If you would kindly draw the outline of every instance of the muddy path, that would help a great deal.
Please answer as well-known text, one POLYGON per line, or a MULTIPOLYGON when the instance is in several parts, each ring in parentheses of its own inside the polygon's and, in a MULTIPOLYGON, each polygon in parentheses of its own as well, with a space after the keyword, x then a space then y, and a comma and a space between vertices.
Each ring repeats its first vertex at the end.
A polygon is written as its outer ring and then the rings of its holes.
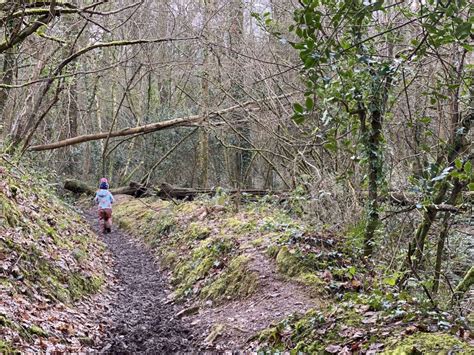
MULTIPOLYGON (((173 317, 180 310, 175 306, 166 302, 168 294, 171 292, 153 257, 152 253, 143 245, 114 227, 112 233, 103 235, 102 239, 106 244, 113 257, 115 281, 109 290, 113 299, 112 303, 103 316, 107 320, 106 335, 102 345, 101 343, 97 350, 109 353, 135 353, 139 352, 154 353, 168 353, 192 351, 194 347, 193 335, 187 324, 173 317)), ((94 211, 86 212, 85 216, 93 228, 98 232, 97 220, 94 211)))

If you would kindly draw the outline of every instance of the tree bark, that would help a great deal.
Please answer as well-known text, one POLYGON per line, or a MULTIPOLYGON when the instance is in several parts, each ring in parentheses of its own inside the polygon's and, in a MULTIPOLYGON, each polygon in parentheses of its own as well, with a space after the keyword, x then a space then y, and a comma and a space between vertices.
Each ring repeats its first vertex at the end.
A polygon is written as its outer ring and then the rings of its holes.
MULTIPOLYGON (((467 114, 461 119, 457 118, 452 120, 453 123, 457 121, 457 125, 452 126, 451 138, 448 147, 448 153, 446 157, 449 166, 453 166, 455 160, 466 148, 469 145, 468 136, 472 122, 474 119, 474 88, 470 87, 470 106, 467 114)), ((423 255, 424 247, 426 238, 433 222, 439 210, 429 206, 423 214, 422 220, 416 231, 415 235, 412 242, 409 247, 407 258, 408 263, 413 263, 413 267, 416 269, 421 262, 423 255), (415 260, 411 260, 414 255, 415 260)), ((449 188, 447 181, 444 180, 433 201, 434 205, 439 204, 444 200, 449 188)), ((457 117, 458 117, 458 113, 452 113, 457 117)))
MULTIPOLYGON (((207 187, 209 178, 208 174, 209 168, 209 135, 206 127, 208 122, 208 117, 210 106, 209 76, 211 71, 209 50, 206 43, 203 43, 203 72, 201 80, 201 94, 202 100, 201 113, 204 117, 203 126, 199 129, 197 157, 197 185, 201 187, 207 187)), ((210 19, 214 12, 215 0, 203 0, 203 26, 207 26, 202 30, 209 41, 212 31, 209 27, 211 24, 210 19)))
POLYGON ((462 295, 468 291, 474 283, 474 266, 471 266, 471 267, 462 280, 457 286, 455 289, 455 295, 459 296, 462 295))
MULTIPOLYGON (((448 236, 450 224, 449 223, 451 212, 447 211, 443 219, 442 228, 438 238, 436 258, 435 265, 435 271, 432 290, 433 294, 437 294, 439 286, 444 248, 445 242, 448 236)), ((453 189, 447 203, 455 206, 457 200, 463 189, 465 185, 456 178, 453 189)))
POLYGON ((367 258, 372 255, 375 241, 375 232, 380 224, 379 203, 379 191, 383 174, 383 134, 382 130, 383 126, 383 116, 385 112, 385 108, 392 80, 391 74, 388 75, 373 84, 373 98, 369 105, 369 109, 372 111, 370 115, 370 126, 366 143, 365 143, 368 156, 368 217, 364 239, 364 254, 367 258))

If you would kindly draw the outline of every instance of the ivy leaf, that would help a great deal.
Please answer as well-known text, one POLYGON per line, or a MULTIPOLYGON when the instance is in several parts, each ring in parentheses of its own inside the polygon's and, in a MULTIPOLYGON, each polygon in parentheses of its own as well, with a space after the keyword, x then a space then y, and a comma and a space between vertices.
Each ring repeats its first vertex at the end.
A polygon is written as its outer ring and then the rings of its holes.
POLYGON ((469 183, 471 184, 468 184, 469 191, 474 191, 474 183, 469 183))
POLYGON ((472 171, 472 165, 471 161, 468 161, 464 166, 464 172, 469 175, 471 175, 472 171))
POLYGON ((294 103, 293 106, 295 112, 301 114, 303 114, 304 110, 304 109, 302 105, 298 103, 294 103))
POLYGON ((305 119, 303 115, 297 113, 292 116, 292 120, 297 124, 301 124, 303 123, 305 119))
POLYGON ((48 26, 43 25, 41 26, 40 26, 36 32, 39 36, 41 36, 45 34, 47 27, 48 26))
POLYGON ((312 111, 314 107, 314 102, 312 98, 308 97, 307 96, 305 104, 306 106, 306 110, 308 111, 312 111))
POLYGON ((468 51, 470 51, 468 52, 474 51, 474 46, 469 44, 462 44, 462 47, 468 51))
POLYGON ((387 277, 383 279, 383 282, 388 285, 391 286, 395 286, 397 282, 397 277, 387 277))
POLYGON ((472 27, 471 23, 467 22, 463 22, 456 27, 455 34, 459 39, 464 39, 470 36, 471 32, 471 27, 472 27))

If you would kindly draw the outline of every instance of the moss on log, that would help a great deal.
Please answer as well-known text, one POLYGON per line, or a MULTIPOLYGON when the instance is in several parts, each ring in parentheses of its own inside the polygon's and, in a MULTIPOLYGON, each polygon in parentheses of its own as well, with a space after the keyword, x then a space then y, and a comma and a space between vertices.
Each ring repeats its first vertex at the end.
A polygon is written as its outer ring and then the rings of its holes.
POLYGON ((457 286, 455 290, 455 294, 461 295, 468 291, 474 283, 474 266, 471 266, 470 270, 469 270, 461 281, 457 286))

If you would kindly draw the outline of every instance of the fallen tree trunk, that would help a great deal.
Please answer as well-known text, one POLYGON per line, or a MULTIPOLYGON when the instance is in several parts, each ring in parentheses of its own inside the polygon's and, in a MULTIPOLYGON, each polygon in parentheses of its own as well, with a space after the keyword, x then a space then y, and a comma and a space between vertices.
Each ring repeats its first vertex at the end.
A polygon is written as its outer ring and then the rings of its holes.
MULTIPOLYGON (((69 179, 64 182, 64 188, 76 194, 82 194, 93 195, 98 190, 83 182, 73 179, 69 179)), ((148 193, 149 196, 149 192, 147 188, 140 184, 135 182, 130 182, 129 186, 121 187, 110 190, 112 194, 122 194, 131 195, 137 197, 142 197, 148 193)))
MULTIPOLYGON (((145 185, 135 182, 130 182, 129 186, 121 187, 110 190, 112 194, 124 194, 136 197, 144 197, 154 195, 164 199, 193 200, 196 196, 204 194, 212 196, 217 193, 217 189, 199 189, 175 187, 167 183, 162 183, 159 188, 147 187, 145 185)), ((89 186, 85 183, 74 179, 67 179, 64 184, 64 188, 76 194, 84 194, 93 195, 97 190, 89 186)), ((262 196, 270 194, 275 192, 269 190, 253 189, 234 190, 226 190, 226 193, 231 195, 244 194, 255 196, 262 196)))
POLYGON ((121 130, 112 132, 104 132, 79 136, 70 138, 60 141, 54 143, 32 146, 27 149, 30 151, 38 151, 58 149, 59 148, 91 141, 99 140, 109 138, 139 134, 146 134, 169 128, 178 127, 185 127, 200 126, 203 120, 221 116, 222 115, 239 109, 243 109, 256 104, 262 103, 269 100, 285 98, 293 95, 294 93, 270 97, 259 100, 248 101, 243 103, 210 113, 207 117, 200 115, 195 115, 167 120, 141 126, 125 128, 121 130))
POLYGON ((69 191, 70 191, 76 194, 86 194, 90 195, 94 194, 96 190, 85 183, 78 180, 69 179, 64 182, 64 188, 69 191))
POLYGON ((110 190, 112 194, 122 194, 131 195, 135 197, 141 197, 150 196, 150 191, 143 185, 139 183, 135 182, 130 182, 128 187, 122 187, 110 190))
MULTIPOLYGON (((214 195, 217 193, 217 189, 202 189, 184 188, 176 187, 166 183, 162 183, 159 189, 156 190, 159 197, 166 199, 172 198, 181 200, 184 199, 193 200, 197 196, 201 194, 214 195)), ((246 194, 254 196, 264 196, 275 192, 274 191, 258 189, 242 189, 240 190, 234 189, 232 190, 226 190, 225 192, 231 195, 242 194, 246 194)))

